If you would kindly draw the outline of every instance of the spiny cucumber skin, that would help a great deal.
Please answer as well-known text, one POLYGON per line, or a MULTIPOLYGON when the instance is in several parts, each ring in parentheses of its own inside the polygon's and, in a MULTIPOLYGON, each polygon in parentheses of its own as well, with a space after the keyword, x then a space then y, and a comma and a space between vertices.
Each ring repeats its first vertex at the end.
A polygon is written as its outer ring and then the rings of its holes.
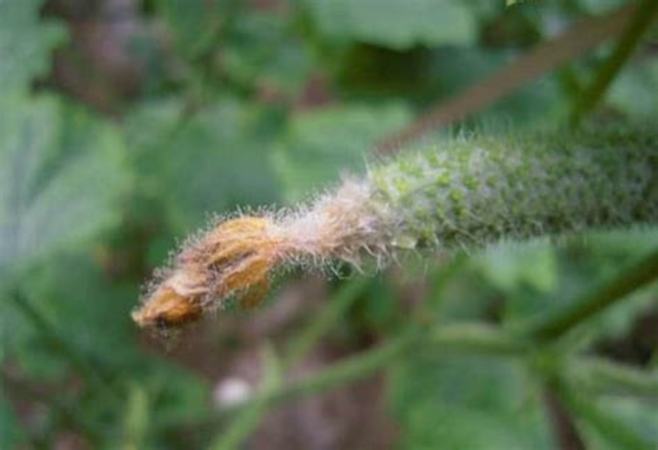
POLYGON ((372 169, 368 176, 373 189, 372 200, 373 209, 387 212, 389 241, 393 247, 419 248, 431 246, 443 249, 477 247, 501 240, 521 240, 536 236, 561 234, 593 228, 607 228, 645 224, 658 224, 658 135, 652 132, 646 133, 593 130, 576 133, 540 133, 524 136, 458 138, 412 154, 407 154, 372 169))

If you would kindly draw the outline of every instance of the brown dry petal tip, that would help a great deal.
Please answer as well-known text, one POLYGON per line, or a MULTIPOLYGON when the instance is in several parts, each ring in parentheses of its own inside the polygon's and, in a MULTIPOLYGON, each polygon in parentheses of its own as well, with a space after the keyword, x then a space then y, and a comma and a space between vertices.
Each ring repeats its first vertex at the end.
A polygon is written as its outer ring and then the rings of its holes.
POLYGON ((166 286, 157 289, 140 308, 132 313, 133 320, 141 327, 148 327, 167 328, 182 325, 198 319, 202 313, 201 305, 198 299, 181 295, 170 287, 166 286))
POLYGON ((175 260, 172 275, 162 281, 146 299, 138 310, 133 313, 133 319, 142 327, 156 326, 161 328, 181 326, 200 318, 203 312, 230 296, 239 295, 242 307, 252 307, 258 305, 267 292, 271 270, 285 257, 285 242, 272 220, 266 217, 255 217, 247 216, 223 222, 210 231, 199 241, 183 250, 175 260))

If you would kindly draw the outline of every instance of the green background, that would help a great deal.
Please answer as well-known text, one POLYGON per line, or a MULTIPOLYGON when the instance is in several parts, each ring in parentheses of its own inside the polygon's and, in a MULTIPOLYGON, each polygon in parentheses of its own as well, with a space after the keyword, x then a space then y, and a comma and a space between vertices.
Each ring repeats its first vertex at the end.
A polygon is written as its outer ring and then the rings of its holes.
MULTIPOLYGON (((379 348, 416 322, 444 326, 476 321, 507 330, 561 308, 620 273, 625 265, 658 247, 658 230, 647 228, 498 245, 466 254, 410 257, 366 282, 345 267, 336 275, 291 273, 283 276, 261 310, 247 312, 227 311, 166 340, 138 330, 129 318, 146 280, 185 236, 204 226, 212 215, 228 214, 238 207, 284 206, 306 200, 337 183, 343 173, 362 173, 377 141, 402 128, 423 110, 454 95, 578 19, 610 11, 624 2, 609 0, 528 1, 506 6, 504 0, 78 0, 0 0, 0 366, 4 390, 0 397, 0 449, 183 449, 221 447, 308 449, 383 448, 426 449, 609 449, 658 446, 657 288, 645 289, 579 326, 558 343, 521 358, 444 351, 421 342, 357 382, 334 386, 311 399, 284 401, 251 415, 223 410, 217 393, 229 377, 255 385, 316 373, 355 354, 379 348), (652 383, 639 392, 608 392, 578 368, 584 353, 641 368, 652 383), (276 373, 288 349, 299 349, 290 375, 276 373)), ((609 42, 473 115, 456 130, 502 125, 511 129, 560 126, 613 47, 609 42)), ((658 35, 653 28, 612 84, 596 112, 600 117, 655 121, 658 110, 658 35)))

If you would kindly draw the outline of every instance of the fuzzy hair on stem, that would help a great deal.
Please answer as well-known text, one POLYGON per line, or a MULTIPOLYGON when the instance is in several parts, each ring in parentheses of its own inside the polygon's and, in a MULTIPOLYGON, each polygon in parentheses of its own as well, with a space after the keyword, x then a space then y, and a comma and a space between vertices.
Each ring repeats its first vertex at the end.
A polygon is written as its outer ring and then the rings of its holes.
POLYGON ((574 132, 534 132, 521 135, 510 134, 464 135, 428 145, 423 149, 372 164, 363 178, 347 178, 335 189, 307 204, 288 210, 239 215, 216 223, 209 230, 186 242, 167 268, 159 270, 137 309, 133 313, 133 319, 142 327, 175 328, 193 321, 225 304, 228 298, 237 298, 240 307, 249 308, 258 305, 267 292, 272 275, 282 269, 295 266, 321 268, 339 260, 358 267, 363 261, 372 260, 382 268, 400 251, 434 249, 452 251, 464 248, 478 248, 501 240, 518 241, 541 235, 561 235, 591 230, 658 224, 658 134, 653 130, 597 127, 574 132))

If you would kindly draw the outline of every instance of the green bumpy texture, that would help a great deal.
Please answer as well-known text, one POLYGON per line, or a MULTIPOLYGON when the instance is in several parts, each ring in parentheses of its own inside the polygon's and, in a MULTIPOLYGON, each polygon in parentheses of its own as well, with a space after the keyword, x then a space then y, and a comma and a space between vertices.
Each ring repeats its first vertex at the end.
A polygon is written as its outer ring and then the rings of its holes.
POLYGON ((461 137, 437 144, 423 151, 404 155, 371 169, 369 179, 374 188, 373 205, 391 224, 388 238, 394 247, 419 248, 431 246, 445 249, 480 246, 501 240, 520 240, 541 235, 555 235, 595 228, 603 229, 644 224, 658 224, 658 133, 650 129, 621 130, 593 129, 577 132, 537 133, 520 136, 505 136, 461 137))

